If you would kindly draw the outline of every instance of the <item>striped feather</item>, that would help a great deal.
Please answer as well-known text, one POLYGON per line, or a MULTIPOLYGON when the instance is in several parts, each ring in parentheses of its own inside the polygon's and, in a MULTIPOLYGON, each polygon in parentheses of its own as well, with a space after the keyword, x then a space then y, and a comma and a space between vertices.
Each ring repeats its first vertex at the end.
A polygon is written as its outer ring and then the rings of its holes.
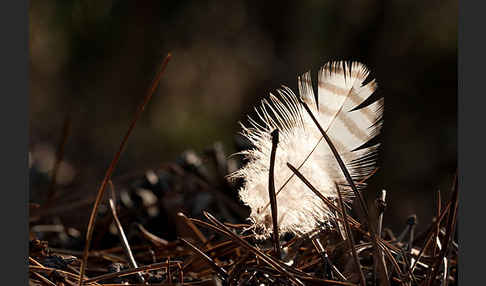
MULTIPOLYGON (((268 172, 270 160, 271 144, 271 133, 275 128, 280 130, 280 139, 275 164, 275 181, 278 192, 277 203, 279 212, 278 219, 280 233, 291 232, 299 235, 308 233, 319 226, 332 227, 334 220, 334 215, 321 200, 310 191, 287 167, 287 162, 299 168, 301 173, 324 195, 332 200, 337 200, 336 183, 343 185, 346 181, 326 142, 292 90, 284 86, 278 91, 278 97, 271 93, 269 99, 264 99, 259 107, 255 109, 261 123, 249 117, 250 127, 242 126, 242 133, 256 148, 242 152, 248 161, 244 167, 232 174, 230 178, 245 178, 244 186, 239 190, 240 199, 251 208, 250 220, 254 223, 255 229, 263 230, 260 237, 268 237, 273 230, 269 223, 268 172)), ((382 125, 383 98, 362 108, 357 109, 378 87, 374 80, 362 85, 370 72, 361 63, 331 62, 324 65, 318 72, 317 98, 313 90, 310 71, 298 77, 299 97, 306 102, 336 147, 355 180, 361 180, 371 174, 375 168, 378 145, 357 149, 379 133, 382 125)), ((344 197, 348 202, 352 199, 353 193, 345 188, 344 197)))

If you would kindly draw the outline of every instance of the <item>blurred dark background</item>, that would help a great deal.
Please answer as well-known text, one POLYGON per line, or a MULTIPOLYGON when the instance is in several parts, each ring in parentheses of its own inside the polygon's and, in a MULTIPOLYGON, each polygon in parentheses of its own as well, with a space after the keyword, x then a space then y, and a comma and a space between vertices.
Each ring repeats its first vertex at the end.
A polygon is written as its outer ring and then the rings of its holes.
MULTIPOLYGON (((64 161, 57 184, 76 185, 68 191, 94 195, 130 121, 163 58, 170 51, 173 57, 157 91, 138 124, 116 169, 115 176, 146 169, 174 160, 185 150, 193 149, 200 152, 217 141, 222 141, 227 156, 235 151, 235 136, 240 129, 238 125, 259 101, 283 83, 296 91, 296 76, 310 69, 315 70, 329 60, 359 60, 368 66, 379 85, 377 95, 385 97, 385 122, 382 139, 382 163, 376 176, 371 179, 367 194, 371 200, 384 187, 388 192, 388 213, 384 222, 399 231, 404 225, 407 214, 416 213, 425 227, 435 212, 436 191, 440 189, 444 198, 448 196, 457 162, 457 1, 180 1, 53 1, 30 1, 30 156, 32 164, 45 171, 52 170, 66 115, 70 115, 71 127, 64 152, 64 161)), ((32 184, 31 201, 35 201, 37 189, 32 184)))

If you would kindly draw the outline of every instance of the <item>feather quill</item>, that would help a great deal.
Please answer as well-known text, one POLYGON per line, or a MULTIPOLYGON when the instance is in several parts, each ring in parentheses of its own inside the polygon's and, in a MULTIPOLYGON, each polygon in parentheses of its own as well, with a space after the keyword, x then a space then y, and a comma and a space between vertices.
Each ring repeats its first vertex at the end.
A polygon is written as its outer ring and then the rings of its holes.
MULTIPOLYGON (((244 178, 244 184, 239 191, 240 200, 251 208, 250 220, 253 224, 253 229, 260 238, 269 237, 272 232, 271 213, 268 207, 268 175, 272 143, 270 133, 277 128, 280 134, 279 150, 275 160, 275 185, 277 190, 278 220, 279 234, 291 232, 297 235, 309 234, 317 227, 332 227, 335 218, 333 212, 311 191, 297 178, 287 166, 287 162, 298 167, 300 171, 324 196, 336 202, 338 196, 335 184, 345 185, 346 181, 329 148, 318 129, 292 90, 285 86, 277 90, 279 97, 270 93, 269 100, 263 99, 261 105, 255 109, 261 123, 249 116, 249 126, 242 125, 242 133, 256 148, 241 152, 249 162, 237 171, 231 174, 229 178, 244 178)), ((379 144, 364 148, 358 148, 379 133, 383 122, 382 117, 384 101, 382 98, 364 107, 357 109, 378 87, 374 79, 363 85, 370 72, 362 63, 330 62, 320 68, 318 75, 318 92, 317 99, 313 92, 310 71, 298 77, 299 96, 308 106, 330 138, 347 166, 354 180, 364 179, 374 171, 376 163, 376 156, 379 144)), ((350 202, 354 194, 345 187, 341 192, 345 201, 350 202)))

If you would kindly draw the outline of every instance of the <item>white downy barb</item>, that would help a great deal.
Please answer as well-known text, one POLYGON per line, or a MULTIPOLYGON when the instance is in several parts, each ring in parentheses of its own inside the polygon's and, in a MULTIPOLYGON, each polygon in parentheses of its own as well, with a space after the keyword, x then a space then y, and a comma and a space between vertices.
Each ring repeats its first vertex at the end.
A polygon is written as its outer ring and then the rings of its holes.
MULTIPOLYGON (((261 238, 268 237, 272 232, 271 209, 269 205, 268 179, 272 142, 270 133, 275 129, 279 129, 279 142, 276 154, 274 174, 277 197, 279 234, 290 232, 298 235, 307 234, 319 226, 327 227, 334 218, 333 212, 288 168, 287 162, 298 168, 305 178, 321 193, 332 201, 336 201, 338 196, 335 184, 348 185, 331 150, 316 125, 291 89, 284 86, 278 91, 279 97, 271 94, 269 100, 264 99, 260 107, 256 109, 261 122, 249 118, 250 126, 242 126, 242 134, 254 145, 253 149, 242 152, 248 161, 244 167, 229 176, 232 178, 244 178, 244 185, 239 191, 240 199, 251 208, 250 219, 261 238)), ((379 133, 382 125, 383 98, 359 109, 355 109, 375 91, 378 84, 373 80, 363 84, 369 73, 366 67, 360 63, 330 62, 323 66, 318 73, 318 93, 317 101, 312 87, 310 71, 298 77, 299 95, 308 106, 333 143, 347 167, 356 183, 368 176, 375 170, 377 145, 355 150, 379 133)), ((350 188, 344 187, 340 189, 346 201, 352 201, 353 194, 350 188)))

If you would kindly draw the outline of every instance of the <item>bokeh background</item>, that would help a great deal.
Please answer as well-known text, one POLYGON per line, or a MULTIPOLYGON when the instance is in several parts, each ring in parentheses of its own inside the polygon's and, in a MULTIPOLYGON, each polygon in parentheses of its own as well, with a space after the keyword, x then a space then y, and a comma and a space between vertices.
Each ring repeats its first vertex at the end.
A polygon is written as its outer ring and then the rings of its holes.
MULTIPOLYGON (((235 151, 235 136, 240 129, 238 125, 259 101, 283 83, 296 90, 296 76, 310 69, 315 70, 329 60, 360 60, 368 66, 379 83, 378 96, 385 96, 385 122, 382 139, 383 145, 380 169, 372 179, 366 194, 372 200, 383 187, 388 191, 388 214, 384 221, 398 231, 404 226, 406 216, 415 212, 425 226, 434 215, 437 190, 442 190, 443 199, 449 193, 457 161, 457 1, 324 1, 320 0, 308 1, 133 1, 111 0, 96 1, 30 0, 29 16, 30 82, 30 161, 42 170, 51 171, 66 117, 71 119, 71 129, 64 149, 64 162, 58 184, 76 184, 69 192, 95 193, 127 127, 157 68, 168 51, 173 56, 157 91, 138 124, 118 165, 115 176, 156 166, 164 162, 176 160, 183 151, 190 149, 200 152, 217 141, 222 142, 227 155, 235 151)), ((40 191, 33 187, 30 200, 36 202, 40 191)))

